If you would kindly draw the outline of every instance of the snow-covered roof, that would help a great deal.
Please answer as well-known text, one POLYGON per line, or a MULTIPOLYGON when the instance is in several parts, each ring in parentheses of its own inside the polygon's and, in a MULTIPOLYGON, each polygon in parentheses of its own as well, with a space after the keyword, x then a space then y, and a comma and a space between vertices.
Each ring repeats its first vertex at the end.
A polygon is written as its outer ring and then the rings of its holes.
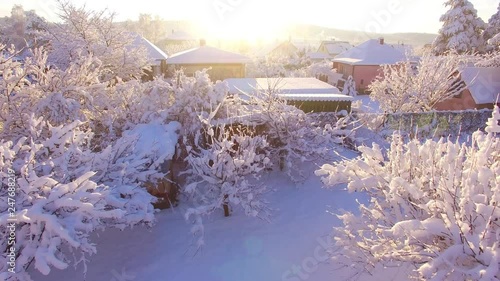
POLYGON ((319 45, 317 41, 305 40, 292 40, 291 43, 293 45, 299 50, 317 49, 318 45, 319 45))
POLYGON ((500 67, 466 67, 461 71, 461 75, 462 79, 466 84, 476 104, 488 104, 497 102, 497 98, 500 93, 500 67))
POLYGON ((168 56, 168 55, 148 40, 143 37, 139 35, 137 35, 134 40, 132 44, 134 47, 138 47, 143 46, 145 47, 147 51, 148 59, 151 61, 157 62, 163 60, 167 60, 168 56))
POLYGON ((353 46, 347 42, 343 41, 324 41, 320 44, 325 47, 329 55, 337 55, 342 53, 352 48, 353 46))
POLYGON ((405 55, 400 49, 388 44, 382 43, 377 39, 371 39, 336 56, 333 61, 345 63, 353 65, 372 65, 395 64, 405 60, 405 55))
POLYGON ((278 41, 270 43, 256 50, 255 57, 265 57, 272 53, 279 48, 283 48, 287 49, 292 53, 296 53, 300 51, 305 51, 317 48, 317 42, 313 41, 305 40, 289 40, 285 41, 278 41))
POLYGON ((190 34, 186 32, 182 31, 174 31, 166 37, 167 40, 174 41, 193 41, 198 40, 190 34))
POLYGON ((351 101, 352 97, 343 94, 335 87, 329 84, 314 78, 231 78, 225 80, 228 84, 230 93, 242 93, 251 94, 257 91, 264 91, 268 89, 276 89, 280 91, 280 95, 289 100, 318 101, 351 101))
POLYGON ((257 50, 256 51, 254 55, 255 57, 262 58, 267 56, 280 47, 286 45, 289 51, 294 53, 298 51, 298 49, 295 45, 291 44, 288 40, 283 42, 275 42, 265 45, 257 50))
POLYGON ((310 52, 306 54, 306 57, 313 60, 322 60, 326 59, 329 60, 333 57, 328 54, 320 52, 310 52))
POLYGON ((250 61, 250 58, 240 54, 235 53, 222 50, 214 47, 208 46, 201 46, 174 54, 170 58, 166 59, 168 64, 217 64, 240 63, 246 63, 250 61))

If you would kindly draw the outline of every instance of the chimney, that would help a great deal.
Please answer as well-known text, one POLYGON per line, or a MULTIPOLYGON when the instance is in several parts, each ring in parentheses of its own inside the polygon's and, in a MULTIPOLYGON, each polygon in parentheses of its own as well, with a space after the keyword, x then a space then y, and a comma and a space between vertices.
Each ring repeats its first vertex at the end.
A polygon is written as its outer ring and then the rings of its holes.
POLYGON ((205 46, 206 46, 206 40, 204 39, 200 39, 200 47, 205 46))
POLYGON ((379 41, 380 45, 384 45, 384 38, 380 37, 382 38, 379 38, 379 41))

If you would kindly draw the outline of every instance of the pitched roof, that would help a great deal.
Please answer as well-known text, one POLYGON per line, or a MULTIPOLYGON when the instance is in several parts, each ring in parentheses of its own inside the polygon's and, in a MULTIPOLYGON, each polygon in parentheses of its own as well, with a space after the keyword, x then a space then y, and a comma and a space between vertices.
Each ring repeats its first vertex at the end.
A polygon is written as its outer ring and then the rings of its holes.
POLYGON ((238 63, 246 63, 250 61, 250 58, 240 54, 235 53, 222 50, 214 47, 208 46, 201 46, 174 54, 170 58, 166 59, 168 64, 215 64, 238 63))
POLYGON ((497 99, 500 94, 500 67, 467 67, 461 70, 461 75, 462 79, 466 84, 476 104, 483 104, 496 103, 497 99))
POLYGON ((401 50, 401 49, 385 43, 381 44, 378 39, 371 39, 336 56, 333 61, 345 63, 353 65, 371 65, 394 64, 405 60, 405 54, 401 50))
POLYGON ((321 52, 310 52, 306 54, 306 57, 313 60, 322 60, 326 59, 329 60, 333 57, 328 54, 321 52))
POLYGON ((352 100, 352 97, 343 94, 335 87, 329 84, 314 78, 231 78, 229 79, 223 80, 228 83, 230 93, 242 93, 251 94, 257 91, 264 91, 271 88, 279 90, 281 96, 288 100, 317 101, 348 101, 352 100))
POLYGON ((139 35, 137 35, 134 40, 132 44, 133 46, 138 47, 143 46, 147 49, 148 60, 155 62, 168 59, 168 55, 160 49, 155 45, 143 37, 139 35))
POLYGON ((320 47, 323 46, 325 47, 329 55, 334 55, 340 54, 352 48, 353 46, 347 42, 343 41, 323 41, 320 47))

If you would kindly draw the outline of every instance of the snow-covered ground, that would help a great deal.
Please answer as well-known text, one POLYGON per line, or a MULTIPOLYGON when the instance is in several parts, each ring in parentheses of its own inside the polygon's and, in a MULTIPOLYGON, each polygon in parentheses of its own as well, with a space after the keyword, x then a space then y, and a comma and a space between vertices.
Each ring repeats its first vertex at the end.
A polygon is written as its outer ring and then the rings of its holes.
POLYGON ((382 113, 380 109, 380 104, 377 102, 371 99, 369 95, 357 95, 354 99, 353 104, 357 101, 361 101, 361 107, 360 105, 359 110, 360 112, 369 113, 382 113))
MULTIPOLYGON (((305 182, 298 184, 291 182, 284 173, 276 171, 270 172, 263 179, 268 186, 273 187, 275 191, 267 194, 270 205, 274 210, 270 222, 259 219, 247 217, 242 213, 236 213, 228 218, 224 218, 221 211, 204 221, 205 227, 205 246, 197 254, 192 244, 193 238, 190 234, 190 226, 183 218, 185 208, 182 203, 177 208, 164 210, 157 214, 157 224, 151 229, 138 227, 124 231, 108 230, 94 238, 99 252, 91 257, 86 278, 82 273, 82 268, 70 268, 63 271, 53 270, 48 276, 44 276, 32 269, 33 279, 39 281, 87 280, 92 281, 191 281, 249 281, 310 280, 314 281, 331 280, 338 280, 340 274, 350 274, 335 270, 335 265, 329 263, 325 250, 332 227, 339 226, 340 222, 333 214, 343 209, 348 210, 357 210, 356 200, 367 201, 367 197, 360 194, 350 194, 341 187, 334 189, 324 189, 319 178, 311 173, 326 161, 315 163, 308 163, 305 168, 311 175, 305 182)), ((354 152, 343 151, 343 155, 350 158, 355 156, 354 152)))

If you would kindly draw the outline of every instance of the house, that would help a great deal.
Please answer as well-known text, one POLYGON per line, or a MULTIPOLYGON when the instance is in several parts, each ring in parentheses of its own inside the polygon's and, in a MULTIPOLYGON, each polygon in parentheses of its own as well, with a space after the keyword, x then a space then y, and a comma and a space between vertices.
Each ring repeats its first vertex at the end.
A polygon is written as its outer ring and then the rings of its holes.
POLYGON ((321 53, 326 54, 332 58, 333 58, 338 55, 347 51, 353 47, 352 45, 345 41, 328 40, 326 41, 322 41, 318 49, 318 52, 321 53))
POLYGON ((500 67, 466 67, 461 70, 460 74, 462 81, 466 84, 467 88, 459 94, 454 97, 441 102, 436 105, 434 109, 441 110, 459 110, 476 109, 493 108, 494 104, 500 102, 500 67))
POLYGON ((195 48, 174 54, 167 59, 167 67, 170 75, 172 75, 175 70, 183 69, 185 74, 192 77, 196 71, 208 69, 208 73, 213 81, 222 80, 229 78, 242 78, 246 76, 246 64, 250 62, 250 58, 240 54, 226 51, 206 45, 205 40, 200 40, 200 46, 195 48))
POLYGON ((155 45, 145 38, 139 35, 136 35, 132 44, 132 46, 137 47, 142 47, 146 49, 146 54, 152 68, 150 73, 148 75, 149 80, 156 76, 164 75, 167 69, 166 66, 166 60, 168 59, 168 55, 155 45))
POLYGON ((333 57, 328 54, 321 52, 308 52, 307 54, 306 52, 306 57, 312 62, 320 62, 326 60, 331 60, 333 57))
POLYGON ((367 93, 367 88, 371 82, 380 74, 380 66, 386 64, 396 64, 406 59, 406 55, 402 51, 402 49, 389 44, 385 44, 384 39, 372 39, 365 42, 338 55, 333 60, 333 68, 336 68, 338 73, 343 74, 343 77, 346 81, 349 76, 353 77, 356 84, 356 88, 359 94, 367 93))
POLYGON ((290 40, 280 42, 276 42, 265 46, 255 53, 255 57, 260 58, 292 58, 300 56, 301 54, 304 55, 310 50, 314 49, 314 42, 311 42, 302 40, 294 40, 288 39, 290 40))
POLYGON ((265 91, 269 89, 278 91, 278 95, 284 98, 288 103, 301 109, 305 112, 322 112, 329 111, 333 112, 343 110, 350 111, 351 105, 353 98, 343 94, 335 87, 329 84, 314 78, 252 78, 234 79, 225 79, 229 87, 229 93, 236 94, 251 95, 258 91, 265 91))

